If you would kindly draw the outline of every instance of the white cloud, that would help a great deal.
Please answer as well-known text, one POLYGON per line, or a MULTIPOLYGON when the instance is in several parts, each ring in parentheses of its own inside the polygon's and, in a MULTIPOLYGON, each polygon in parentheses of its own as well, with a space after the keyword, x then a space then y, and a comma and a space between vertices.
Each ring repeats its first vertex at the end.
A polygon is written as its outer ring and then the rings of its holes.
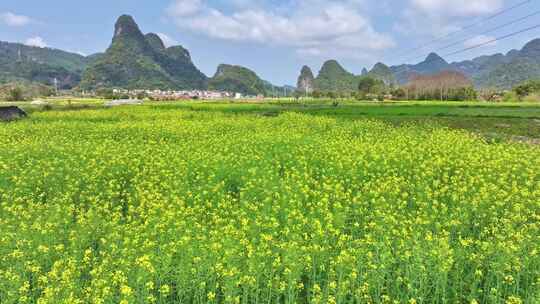
POLYGON ((234 11, 228 13, 210 6, 199 0, 177 0, 169 7, 168 14, 180 28, 204 34, 213 38, 242 42, 254 42, 268 45, 293 47, 299 54, 316 55, 322 55, 330 53, 353 54, 368 51, 380 51, 394 46, 394 40, 387 35, 377 32, 371 24, 370 20, 359 11, 359 0, 339 0, 335 1, 309 0, 300 0, 294 1, 287 7, 276 7, 271 10, 258 5, 243 7, 236 7, 234 11))
POLYGON ((497 45, 497 42, 492 40, 494 40, 497 38, 490 36, 483 35, 479 35, 475 37, 468 40, 464 42, 464 47, 469 48, 469 47, 473 47, 481 44, 485 44, 485 46, 493 46, 497 45))
POLYGON ((470 16, 475 16, 485 14, 492 13, 501 8, 503 4, 503 0, 411 0, 414 8, 431 15, 438 15, 459 17, 470 16))
POLYGON ((410 37, 420 37, 424 36, 437 37, 442 37, 447 35, 450 33, 460 30, 460 28, 455 22, 455 18, 453 22, 449 19, 445 17, 427 15, 417 10, 407 9, 403 12, 401 20, 394 24, 394 30, 410 37))
POLYGON ((25 42, 25 44, 29 46, 33 46, 43 48, 47 47, 47 45, 43 38, 39 36, 35 36, 35 37, 28 38, 25 42))
POLYGON ((164 33, 157 33, 157 34, 161 39, 166 47, 175 46, 180 44, 180 43, 166 34, 164 33))
POLYGON ((485 17, 498 11, 502 8, 504 0, 409 0, 408 5, 404 11, 400 20, 394 25, 394 29, 402 33, 417 37, 428 36, 439 38, 461 30, 463 26, 475 21, 470 18, 481 17, 485 17))
POLYGON ((17 27, 24 26, 28 24, 32 21, 31 18, 23 15, 18 15, 14 13, 10 12, 0 13, 0 22, 12 27, 17 27))
POLYGON ((169 6, 168 11, 171 15, 178 17, 189 16, 194 14, 200 11, 203 7, 203 5, 202 0, 179 0, 181 1, 176 1, 171 5, 169 6))

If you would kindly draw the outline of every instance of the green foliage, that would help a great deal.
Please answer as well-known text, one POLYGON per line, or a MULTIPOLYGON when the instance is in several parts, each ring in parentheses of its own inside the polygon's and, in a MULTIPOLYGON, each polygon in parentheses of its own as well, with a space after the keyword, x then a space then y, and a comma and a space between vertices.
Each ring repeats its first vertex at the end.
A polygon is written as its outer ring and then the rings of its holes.
POLYGON ((500 89, 509 89, 531 79, 536 79, 540 77, 540 39, 534 39, 526 44, 521 50, 514 50, 510 52, 505 56, 487 56, 491 59, 478 67, 480 70, 474 74, 475 85, 484 87, 496 87, 500 89))
POLYGON ((502 98, 503 102, 514 102, 519 101, 519 96, 513 91, 509 91, 505 92, 502 98))
POLYGON ((390 94, 392 95, 394 99, 399 100, 403 100, 407 98, 407 93, 405 89, 400 87, 399 87, 391 90, 390 94))
POLYGON ((529 80, 521 84, 514 87, 513 90, 520 99, 525 97, 534 93, 539 93, 540 91, 540 80, 529 80))
POLYGON ((495 87, 503 89, 509 89, 531 78, 538 78, 540 75, 540 62, 536 62, 531 59, 516 59, 511 62, 496 66, 487 73, 482 75, 477 76, 474 78, 477 85, 484 87, 495 87))
POLYGON ((443 89, 442 94, 440 90, 430 90, 417 92, 415 95, 408 97, 412 100, 438 100, 451 101, 469 101, 477 99, 477 94, 476 90, 472 87, 460 87, 462 88, 443 89))
POLYGON ((325 92, 333 91, 334 92, 353 92, 357 90, 358 84, 358 77, 347 71, 335 60, 330 60, 324 63, 318 75, 315 79, 315 85, 316 89, 325 92))
POLYGON ((163 44, 158 36, 154 34, 143 35, 134 21, 130 16, 121 16, 115 26, 115 35, 111 45, 105 54, 99 56, 96 61, 87 68, 83 75, 81 87, 88 89, 103 87, 119 87, 129 89, 143 88, 148 89, 201 89, 206 88, 207 82, 206 76, 195 67, 187 50, 179 46, 164 49, 163 44))
POLYGON ((7 83, 17 81, 28 81, 35 82, 47 85, 53 85, 55 77, 60 89, 68 89, 77 85, 80 80, 80 76, 89 61, 81 55, 65 52, 60 50, 27 46, 22 44, 2 42, 0 40, 0 83, 7 83))
POLYGON ((323 97, 323 93, 322 92, 318 90, 314 90, 311 95, 312 97, 317 99, 323 97))
POLYGON ((154 50, 160 52, 160 51, 164 51, 166 48, 163 42, 160 37, 156 34, 152 33, 149 33, 145 35, 145 38, 146 40, 154 50))
POLYGON ((464 88, 453 89, 455 90, 450 90, 450 94, 448 96, 448 100, 459 101, 476 100, 477 98, 477 94, 476 90, 472 87, 462 87, 464 88))
POLYGON ((369 76, 364 76, 359 79, 358 84, 358 91, 362 94, 366 95, 367 94, 379 94, 385 91, 385 84, 382 80, 369 76))
POLYGON ((0 85, 0 100, 17 101, 21 101, 30 100, 37 97, 45 97, 53 95, 54 91, 53 88, 37 83, 33 83, 25 81, 20 81, 22 82, 17 82, 0 85))
POLYGON ((331 98, 329 99, 333 99, 337 98, 338 94, 338 93, 333 91, 330 91, 326 92, 326 97, 331 98))
POLYGON ((16 86, 16 87, 11 88, 8 93, 8 101, 21 101, 24 99, 23 95, 23 91, 21 87, 16 86))
POLYGON ((264 95, 268 93, 267 91, 265 82, 254 72, 244 67, 222 64, 218 68, 214 77, 210 79, 208 85, 210 90, 215 90, 239 93, 252 96, 260 95, 264 95))
POLYGON ((377 63, 370 72, 368 72, 367 76, 378 80, 382 82, 384 87, 385 86, 392 86, 396 85, 397 82, 395 77, 393 73, 389 67, 381 63, 377 63))

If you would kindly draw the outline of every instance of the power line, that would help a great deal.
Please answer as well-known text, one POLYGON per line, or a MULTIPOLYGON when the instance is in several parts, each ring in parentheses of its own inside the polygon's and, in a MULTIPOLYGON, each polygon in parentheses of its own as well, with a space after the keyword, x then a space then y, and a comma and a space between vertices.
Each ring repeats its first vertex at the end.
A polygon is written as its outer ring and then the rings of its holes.
POLYGON ((528 28, 499 37, 493 39, 464 49, 447 54, 444 56, 451 56, 465 52, 474 49, 493 43, 502 40, 509 38, 522 33, 530 31, 535 29, 540 28, 540 24, 537 25, 533 26, 532 26, 528 28))
POLYGON ((523 17, 504 24, 486 31, 482 32, 463 40, 458 41, 454 43, 450 44, 436 50, 438 51, 446 49, 467 41, 477 36, 478 35, 483 35, 491 33, 498 30, 514 24, 540 14, 540 11, 537 11, 533 13, 523 17))
MULTIPOLYGON (((540 28, 540 24, 538 24, 533 26, 505 35, 474 45, 460 50, 456 51, 443 55, 443 57, 448 57, 456 55, 474 49, 487 45, 491 44, 495 42, 503 40, 526 32, 531 31, 535 29, 540 28)), ((394 75, 402 73, 408 71, 405 66, 404 70, 400 71, 394 72, 394 75)), ((424 61, 424 63, 429 63, 435 60, 435 59, 431 60, 424 61)))
MULTIPOLYGON (((457 41, 439 48, 434 50, 434 52, 436 52, 448 49, 455 46, 468 41, 478 36, 479 35, 483 35, 488 34, 509 26, 520 22, 532 17, 540 14, 540 10, 539 10, 523 17, 516 19, 504 24, 476 34, 467 38, 457 41)), ((420 58, 422 57, 418 56, 410 59, 409 60, 420 58)))
POLYGON ((441 37, 437 38, 419 46, 404 52, 399 56, 401 57, 424 48, 437 42, 439 42, 455 34, 466 31, 469 29, 500 16, 508 12, 530 3, 533 0, 525 0, 514 5, 503 9, 498 12, 487 17, 477 22, 468 25, 458 30, 449 33, 441 37))

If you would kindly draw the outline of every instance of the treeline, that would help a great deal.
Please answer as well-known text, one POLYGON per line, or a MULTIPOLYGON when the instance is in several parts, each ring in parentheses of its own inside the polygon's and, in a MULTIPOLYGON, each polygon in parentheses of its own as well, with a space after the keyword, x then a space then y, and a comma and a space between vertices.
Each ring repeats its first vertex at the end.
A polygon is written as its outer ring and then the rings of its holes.
MULTIPOLYGON (((404 86, 398 86, 393 83, 389 83, 371 76, 366 76, 359 78, 357 91, 353 92, 345 92, 323 91, 314 90, 309 96, 315 98, 354 98, 358 100, 429 100, 456 101, 475 100, 478 98, 478 94, 475 90, 471 81, 461 73, 452 71, 445 71, 440 73, 426 76, 422 75, 414 75, 410 80, 408 84, 404 86)), ((299 92, 300 96, 303 93, 299 92)))
POLYGON ((297 92, 296 97, 308 96, 313 98, 317 98, 371 100, 420 100, 463 101, 472 100, 470 101, 479 100, 497 102, 497 101, 512 102, 524 101, 529 102, 540 102, 540 79, 530 80, 516 86, 511 90, 505 90, 485 88, 476 91, 472 82, 465 76, 461 73, 453 71, 445 71, 432 75, 413 75, 407 85, 401 86, 386 83, 382 80, 369 76, 359 77, 357 91, 323 91, 315 90, 308 94, 304 92, 297 92))
POLYGON ((413 76, 407 85, 402 89, 406 91, 407 99, 422 100, 460 101, 471 100, 477 99, 477 93, 474 88, 473 84, 466 76, 461 73, 453 71, 444 71, 434 75, 417 75, 413 76))
POLYGON ((11 83, 0 85, 0 100, 7 101, 28 101, 38 97, 46 97, 54 95, 56 91, 52 87, 37 83, 23 82, 15 82, 11 83))

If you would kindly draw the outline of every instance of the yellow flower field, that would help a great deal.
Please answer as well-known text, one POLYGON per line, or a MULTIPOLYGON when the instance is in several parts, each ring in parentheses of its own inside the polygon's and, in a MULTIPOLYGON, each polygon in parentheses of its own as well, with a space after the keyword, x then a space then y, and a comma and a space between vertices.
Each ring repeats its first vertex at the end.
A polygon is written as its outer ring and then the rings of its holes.
POLYGON ((492 144, 466 132, 416 125, 397 128, 375 120, 347 120, 290 113, 276 117, 189 110, 172 106, 152 107, 145 106, 95 110, 34 113, 29 120, 0 125, 0 303, 373 303, 540 303, 540 148, 521 144, 492 144))

